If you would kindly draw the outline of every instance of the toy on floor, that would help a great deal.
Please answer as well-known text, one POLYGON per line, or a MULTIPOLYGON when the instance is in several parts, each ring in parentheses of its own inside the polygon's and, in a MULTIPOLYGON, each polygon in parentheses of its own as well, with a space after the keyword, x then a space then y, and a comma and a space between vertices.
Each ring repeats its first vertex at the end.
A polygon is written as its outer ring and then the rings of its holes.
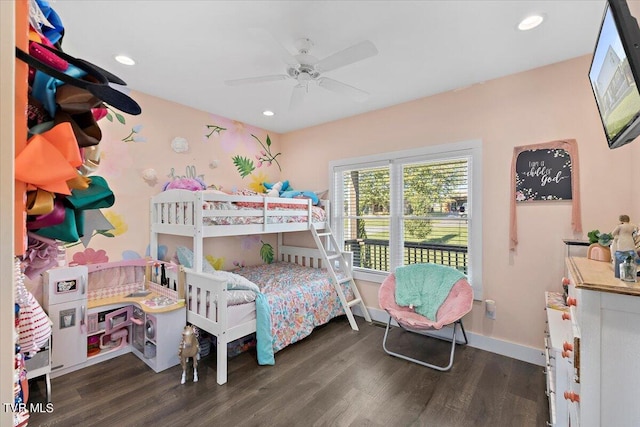
POLYGON ((197 367, 199 358, 199 344, 195 327, 192 325, 188 325, 184 327, 178 353, 183 371, 181 379, 181 384, 186 383, 186 372, 188 360, 191 357, 193 364, 193 383, 198 381, 197 367))

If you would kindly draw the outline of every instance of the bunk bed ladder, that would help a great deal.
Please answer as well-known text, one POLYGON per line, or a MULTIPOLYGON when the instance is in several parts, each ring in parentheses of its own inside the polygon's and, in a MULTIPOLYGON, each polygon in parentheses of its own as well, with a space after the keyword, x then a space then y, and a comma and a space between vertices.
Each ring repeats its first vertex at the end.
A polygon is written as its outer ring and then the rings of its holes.
POLYGON ((366 321, 371 322, 371 317, 363 301, 352 275, 350 266, 348 266, 336 239, 328 225, 321 231, 313 224, 311 227, 312 234, 323 259, 324 264, 331 275, 334 286, 347 316, 352 329, 358 331, 359 329, 352 312, 351 307, 358 305, 366 321), (354 299, 347 301, 341 285, 348 282, 354 294, 354 299), (346 277, 337 277, 340 270, 346 277))

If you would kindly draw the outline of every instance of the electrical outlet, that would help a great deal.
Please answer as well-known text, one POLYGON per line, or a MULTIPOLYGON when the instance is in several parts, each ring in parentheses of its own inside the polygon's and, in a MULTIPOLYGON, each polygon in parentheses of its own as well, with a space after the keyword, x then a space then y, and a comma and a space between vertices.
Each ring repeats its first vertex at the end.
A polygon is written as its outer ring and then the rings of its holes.
POLYGON ((494 300, 486 300, 485 303, 485 314, 487 318, 494 320, 496 319, 496 304, 494 300))

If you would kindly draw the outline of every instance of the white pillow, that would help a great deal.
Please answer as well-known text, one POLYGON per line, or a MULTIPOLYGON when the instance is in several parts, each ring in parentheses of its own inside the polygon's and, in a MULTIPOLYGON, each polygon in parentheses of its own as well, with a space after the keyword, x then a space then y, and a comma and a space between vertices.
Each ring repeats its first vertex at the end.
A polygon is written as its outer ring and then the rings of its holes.
MULTIPOLYGON (((215 270, 215 268, 205 259, 203 259, 203 272, 209 274, 219 279, 226 281, 229 290, 248 290, 254 292, 260 292, 259 287, 254 283, 244 277, 232 272, 215 270)), ((177 256, 180 264, 188 268, 193 268, 193 260, 194 256, 191 250, 183 246, 179 246, 177 249, 177 256)), ((240 299, 247 300, 244 296, 240 299)))
POLYGON ((224 280, 227 282, 228 289, 233 290, 248 290, 256 292, 260 292, 259 287, 254 283, 242 276, 232 272, 219 270, 216 270, 211 274, 215 277, 219 279, 224 280))

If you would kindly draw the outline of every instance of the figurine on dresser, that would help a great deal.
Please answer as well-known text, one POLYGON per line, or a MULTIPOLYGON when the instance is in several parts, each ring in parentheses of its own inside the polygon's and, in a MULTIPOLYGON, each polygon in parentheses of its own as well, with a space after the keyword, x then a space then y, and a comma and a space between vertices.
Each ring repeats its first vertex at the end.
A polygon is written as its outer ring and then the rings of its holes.
POLYGON ((614 273, 616 278, 620 278, 620 265, 622 264, 630 258, 633 260, 634 264, 637 257, 636 248, 636 238, 638 234, 638 226, 630 222, 630 217, 627 215, 620 215, 619 220, 619 225, 612 231, 613 241, 611 247, 611 253, 614 254, 614 273))

